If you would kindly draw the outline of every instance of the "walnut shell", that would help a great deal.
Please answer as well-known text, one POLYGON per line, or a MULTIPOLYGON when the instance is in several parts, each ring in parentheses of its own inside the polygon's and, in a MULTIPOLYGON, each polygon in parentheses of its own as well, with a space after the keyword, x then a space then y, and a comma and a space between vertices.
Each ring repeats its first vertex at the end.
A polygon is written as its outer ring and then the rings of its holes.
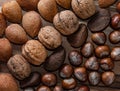
POLYGON ((40 0, 16 0, 21 7, 23 9, 27 11, 32 10, 37 10, 37 5, 39 1, 40 0))
POLYGON ((72 0, 72 3, 71 3, 73 11, 82 19, 86 19, 90 17, 95 14, 96 10, 95 4, 93 0, 72 0))
POLYGON ((54 27, 50 26, 46 26, 42 28, 41 28, 39 33, 38 36, 39 39, 42 44, 49 49, 54 49, 61 45, 62 41, 62 39, 61 35, 54 27))
POLYGON ((17 2, 15 1, 11 1, 4 3, 2 7, 2 12, 3 14, 9 22, 20 23, 22 19, 22 12, 21 8, 17 2))
POLYGON ((0 14, 0 37, 2 37, 4 33, 6 26, 7 28, 7 23, 5 19, 5 18, 1 12, 0 14))
POLYGON ((29 76, 31 72, 31 68, 28 62, 26 61, 28 60, 24 60, 26 59, 19 54, 17 54, 15 55, 9 59, 8 63, 7 64, 8 67, 10 71, 13 75, 15 77, 20 80, 22 80, 29 76))
POLYGON ((61 11, 61 12, 56 14, 54 18, 53 23, 57 30, 60 30, 58 31, 64 35, 69 35, 75 32, 75 30, 76 32, 79 27, 79 20, 78 19, 72 11, 68 10, 63 10, 65 11, 61 11))
POLYGON ((27 42, 28 39, 26 33, 22 27, 20 25, 16 24, 13 24, 9 25, 6 29, 5 34, 8 39, 9 40, 14 43, 19 44, 25 44, 23 43, 27 42))
POLYGON ((17 83, 14 78, 13 78, 11 74, 7 73, 0 73, 0 91, 19 91, 19 88, 17 83))
POLYGON ((12 47, 8 39, 4 38, 1 38, 0 41, 0 50, 1 48, 0 53, 0 61, 4 62, 8 61, 8 60, 12 55, 12 47))
POLYGON ((31 40, 27 41, 27 42, 22 48, 22 54, 28 61, 29 62, 34 65, 38 65, 42 64, 45 60, 47 56, 47 52, 43 45, 38 41, 36 40, 31 40))
POLYGON ((46 20, 50 22, 53 22, 53 19, 55 15, 56 15, 58 11, 56 1, 54 0, 40 0, 38 4, 38 10, 42 17, 46 20))
POLYGON ((33 38, 37 36, 40 29, 42 25, 40 16, 37 12, 33 11, 28 11, 30 12, 25 13, 22 20, 22 25, 25 30, 29 36, 31 36, 33 38))

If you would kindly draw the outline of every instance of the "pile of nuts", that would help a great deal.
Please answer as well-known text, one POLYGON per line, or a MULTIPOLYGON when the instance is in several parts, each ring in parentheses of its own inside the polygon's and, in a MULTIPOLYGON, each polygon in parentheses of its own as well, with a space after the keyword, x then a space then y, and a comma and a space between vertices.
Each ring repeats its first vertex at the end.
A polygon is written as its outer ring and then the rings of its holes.
POLYGON ((23 89, 23 91, 69 91, 67 90, 76 91, 90 91, 90 88, 86 85, 80 85, 88 81, 90 85, 97 86, 101 81, 106 86, 110 86, 115 80, 115 73, 112 71, 115 65, 114 64, 115 61, 120 61, 120 46, 114 46, 111 48, 106 42, 108 37, 110 43, 114 45, 115 44, 120 44, 120 2, 117 2, 117 0, 97 0, 98 5, 96 5, 94 0, 28 0, 11 0, 3 4, 0 15, 0 63, 6 63, 10 73, 0 72, 0 91, 19 91, 19 88, 23 89), (13 48, 12 44, 21 46, 21 53, 13 55, 13 48), (63 37, 65 37, 70 45, 74 50, 67 50, 67 46, 63 46, 63 37), (115 3, 116 7, 117 14, 111 15, 109 7, 115 3), (45 73, 34 71, 31 68, 31 66, 43 67, 45 73), (103 32, 109 25, 113 30, 109 35, 103 32), (53 26, 49 25, 42 27, 43 19, 53 24, 53 26), (23 15, 22 9, 26 11, 23 15), (69 63, 65 61, 68 57, 69 63), (82 20, 86 23, 81 23, 82 20), (87 41, 89 39, 92 41, 87 41), (50 51, 51 53, 47 53, 50 51))

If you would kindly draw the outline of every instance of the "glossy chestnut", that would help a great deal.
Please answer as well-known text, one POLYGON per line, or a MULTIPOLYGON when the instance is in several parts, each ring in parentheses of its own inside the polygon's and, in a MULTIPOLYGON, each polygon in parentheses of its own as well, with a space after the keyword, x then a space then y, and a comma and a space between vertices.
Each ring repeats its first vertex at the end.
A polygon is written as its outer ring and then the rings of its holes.
POLYGON ((53 90, 54 91, 64 91, 62 87, 60 86, 55 86, 53 90))
POLYGON ((94 51, 94 45, 90 42, 86 42, 88 43, 84 44, 81 50, 81 52, 84 57, 89 57, 93 55, 94 51))
POLYGON ((119 29, 120 27, 120 14, 115 14, 112 16, 111 23, 111 27, 115 29, 119 29))
POLYGON ((86 81, 87 79, 87 71, 85 67, 78 67, 74 69, 74 76, 80 81, 86 81))
POLYGON ((76 90, 79 91, 90 91, 90 88, 89 87, 84 85, 85 86, 81 86, 76 90))
POLYGON ((72 66, 68 64, 64 64, 59 71, 59 73, 60 77, 64 78, 68 78, 72 76, 71 75, 73 74, 73 67, 72 66))
POLYGON ((43 84, 50 87, 50 86, 54 86, 56 84, 57 80, 57 78, 55 74, 51 73, 47 73, 43 75, 41 80, 43 84))
POLYGON ((116 44, 120 42, 120 31, 118 30, 119 31, 116 30, 114 31, 109 34, 109 39, 111 43, 116 44))
POLYGON ((51 89, 49 87, 45 86, 41 86, 39 87, 38 87, 36 91, 51 91, 51 89))
POLYGON ((101 59, 100 63, 100 67, 104 70, 106 71, 107 70, 112 70, 114 67, 114 63, 112 59, 110 58, 103 58, 105 59, 101 59))
POLYGON ((112 60, 116 61, 120 61, 120 46, 116 47, 114 47, 111 52, 111 56, 112 60))
POLYGON ((65 89, 69 90, 75 88, 77 84, 76 80, 73 78, 68 78, 63 80, 62 81, 62 87, 65 89))
POLYGON ((81 65, 83 61, 83 57, 81 56, 80 52, 76 50, 73 50, 69 52, 68 56, 70 64, 74 66, 80 66, 81 65))
POLYGON ((111 85, 114 81, 115 80, 115 76, 114 72, 108 71, 109 72, 104 72, 102 75, 102 82, 107 86, 111 85))
POLYGON ((99 64, 98 59, 94 56, 89 58, 85 61, 85 68, 87 68, 89 70, 98 70, 99 68, 99 64))
POLYGON ((92 41, 96 44, 98 45, 102 45, 105 44, 106 40, 106 36, 104 32, 99 32, 97 33, 93 33, 91 37, 92 41))
POLYGON ((120 3, 119 1, 116 5, 116 8, 119 13, 120 13, 120 3))
POLYGON ((35 91, 35 89, 33 88, 27 88, 23 89, 23 91, 35 91))
POLYGON ((102 58, 107 57, 110 53, 110 49, 108 45, 104 45, 96 47, 95 52, 95 53, 98 58, 102 58))

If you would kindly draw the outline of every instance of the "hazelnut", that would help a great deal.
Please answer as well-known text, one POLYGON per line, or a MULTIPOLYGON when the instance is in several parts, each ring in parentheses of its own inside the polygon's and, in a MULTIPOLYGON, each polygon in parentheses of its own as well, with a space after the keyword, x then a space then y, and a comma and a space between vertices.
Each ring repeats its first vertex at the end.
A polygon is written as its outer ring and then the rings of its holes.
POLYGON ((42 64, 45 60, 47 56, 47 52, 43 45, 38 41, 36 40, 29 40, 29 42, 28 40, 24 46, 23 44, 22 50, 22 54, 28 61, 29 62, 34 65, 38 65, 42 64))

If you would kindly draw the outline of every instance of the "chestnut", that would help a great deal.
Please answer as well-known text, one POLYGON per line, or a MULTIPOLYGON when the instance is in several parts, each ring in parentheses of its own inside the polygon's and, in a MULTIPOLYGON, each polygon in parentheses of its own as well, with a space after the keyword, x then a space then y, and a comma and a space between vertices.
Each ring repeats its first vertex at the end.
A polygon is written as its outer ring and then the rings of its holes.
POLYGON ((54 86, 57 82, 57 78, 55 74, 51 73, 47 73, 43 75, 41 81, 42 79, 42 83, 45 85, 51 87, 49 86, 54 86))
POLYGON ((101 79, 100 73, 96 72, 90 72, 88 77, 89 79, 90 84, 96 86, 94 85, 98 85, 101 79))
POLYGON ((33 88, 27 88, 23 89, 23 91, 35 91, 35 89, 33 88))
POLYGON ((120 42, 120 31, 118 30, 119 31, 116 30, 114 31, 109 34, 109 39, 111 43, 116 44, 120 42))
POLYGON ((80 52, 76 50, 73 50, 69 52, 68 56, 70 64, 74 66, 80 66, 81 63, 82 65, 83 59, 83 58, 80 53, 80 52))
POLYGON ((111 56, 112 60, 116 61, 120 61, 120 46, 116 47, 114 47, 111 52, 111 56))
POLYGON ((87 71, 85 67, 78 67, 74 69, 74 76, 80 81, 86 81, 87 79, 87 71))
POLYGON ((68 78, 63 80, 62 81, 62 87, 65 89, 69 90, 75 88, 77 84, 76 80, 73 78, 68 78))
POLYGON ((119 1, 116 5, 116 8, 119 13, 120 13, 120 3, 119 1))
POLYGON ((111 23, 111 27, 115 29, 120 29, 120 14, 115 14, 112 16, 111 23))
POLYGON ((97 33, 93 33, 91 37, 92 41, 96 44, 98 45, 102 45, 105 44, 106 40, 106 36, 104 32, 99 32, 97 33))
POLYGON ((51 91, 51 89, 49 87, 45 86, 41 86, 35 91, 51 91))
POLYGON ((76 90, 79 91, 90 91, 90 88, 89 87, 84 85, 85 86, 81 86, 76 90))
POLYGON ((87 68, 89 70, 98 70, 99 68, 99 64, 98 59, 94 56, 92 57, 91 57, 85 61, 85 68, 87 68))
POLYGON ((38 72, 32 72, 28 78, 24 78, 26 79, 20 81, 20 87, 23 88, 35 86, 39 85, 41 81, 41 74, 38 72))
POLYGON ((115 80, 115 76, 114 72, 108 71, 109 72, 104 72, 102 75, 102 82, 107 86, 111 85, 114 81, 115 80))
POLYGON ((85 43, 81 49, 81 52, 84 57, 89 57, 93 55, 94 51, 94 46, 91 42, 87 42, 86 45, 85 43))
POLYGON ((110 58, 103 58, 105 59, 101 59, 100 63, 100 67, 104 70, 106 71, 107 70, 112 70, 114 67, 114 63, 112 59, 110 58))
POLYGON ((71 77, 71 76, 73 72, 73 67, 72 66, 68 64, 64 64, 59 71, 59 73, 60 77, 65 78, 67 78, 71 77))
POLYGON ((55 86, 53 90, 54 91, 64 91, 62 87, 60 86, 55 86))
POLYGON ((110 49, 108 45, 101 45, 103 46, 99 46, 95 49, 95 53, 97 57, 102 58, 107 57, 110 53, 110 49))

